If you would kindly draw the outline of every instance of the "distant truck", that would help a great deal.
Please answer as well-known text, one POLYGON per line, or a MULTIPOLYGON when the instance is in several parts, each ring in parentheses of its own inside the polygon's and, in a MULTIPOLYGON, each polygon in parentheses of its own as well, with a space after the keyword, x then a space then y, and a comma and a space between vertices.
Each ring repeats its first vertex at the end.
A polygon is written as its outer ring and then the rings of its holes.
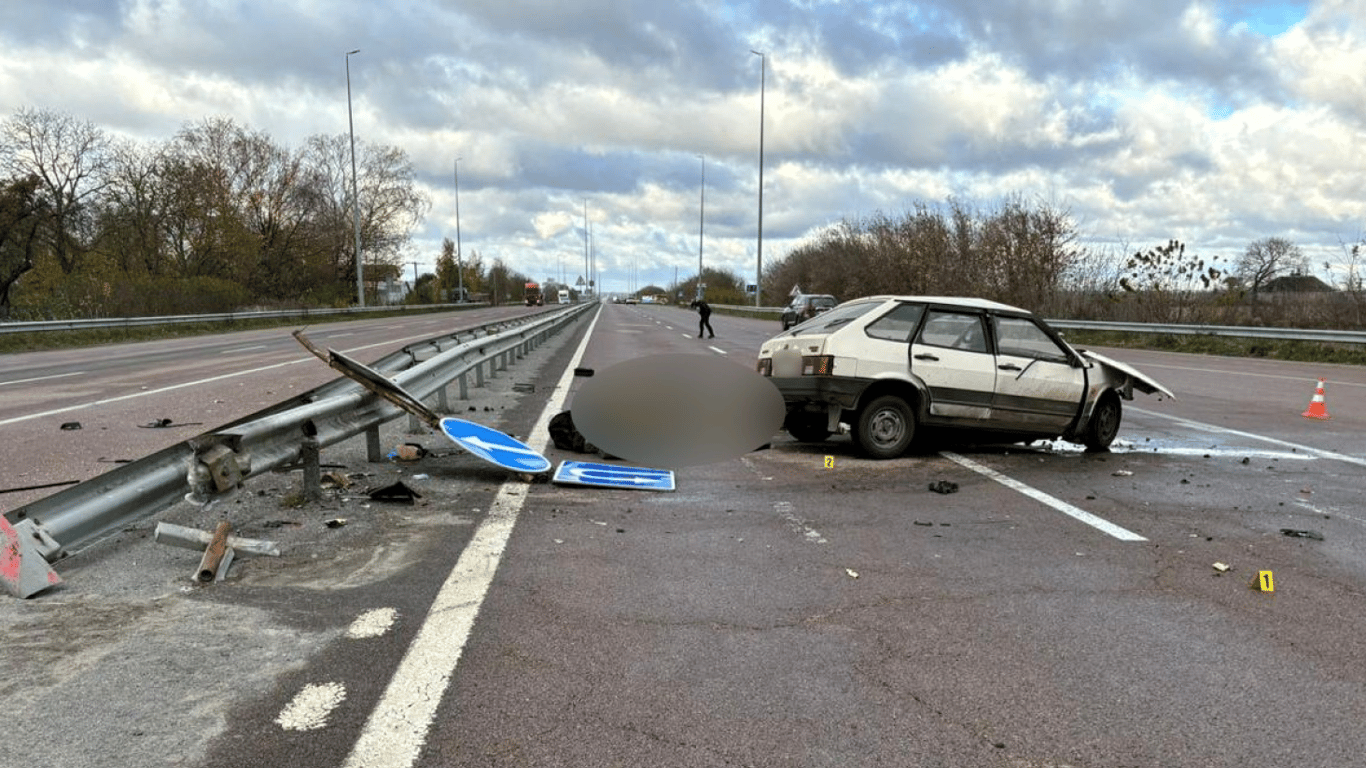
POLYGON ((570 292, 566 289, 560 289, 558 292, 558 304, 570 304, 570 292))
POLYGON ((524 289, 524 295, 527 306, 543 306, 544 299, 540 285, 534 282, 526 282, 524 289))

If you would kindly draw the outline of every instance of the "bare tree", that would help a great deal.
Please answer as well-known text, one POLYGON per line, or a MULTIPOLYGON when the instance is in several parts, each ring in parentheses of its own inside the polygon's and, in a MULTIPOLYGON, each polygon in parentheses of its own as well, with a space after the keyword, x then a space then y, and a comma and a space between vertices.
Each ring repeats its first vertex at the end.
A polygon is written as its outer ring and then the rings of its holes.
POLYGON ((0 125, 0 171, 13 178, 36 176, 51 207, 45 236, 64 274, 76 272, 83 255, 99 240, 96 228, 98 202, 109 183, 108 175, 111 159, 111 142, 106 134, 92 123, 55 111, 24 108, 0 125))
POLYGON ((10 290, 25 273, 33 269, 37 241, 47 210, 46 202, 39 195, 40 180, 34 175, 12 181, 0 189, 0 318, 9 318, 11 309, 10 290))
POLYGON ((1280 237, 1269 237, 1250 243, 1235 265, 1235 272, 1243 281, 1255 302, 1260 291, 1270 282, 1276 278, 1289 274, 1300 274, 1308 270, 1308 260, 1297 246, 1288 240, 1280 237))

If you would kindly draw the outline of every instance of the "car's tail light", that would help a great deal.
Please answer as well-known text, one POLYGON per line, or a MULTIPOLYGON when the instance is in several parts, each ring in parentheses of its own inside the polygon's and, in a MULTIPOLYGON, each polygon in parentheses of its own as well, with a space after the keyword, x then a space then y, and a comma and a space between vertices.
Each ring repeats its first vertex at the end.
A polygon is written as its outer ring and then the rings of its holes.
POLYGON ((771 377, 772 373, 772 358, 762 358, 757 361, 756 369, 759 374, 766 377, 771 377))
POLYGON ((802 374, 809 376, 828 376, 833 374, 834 360, 834 356, 828 355, 822 355, 818 356, 804 356, 802 359, 802 374))

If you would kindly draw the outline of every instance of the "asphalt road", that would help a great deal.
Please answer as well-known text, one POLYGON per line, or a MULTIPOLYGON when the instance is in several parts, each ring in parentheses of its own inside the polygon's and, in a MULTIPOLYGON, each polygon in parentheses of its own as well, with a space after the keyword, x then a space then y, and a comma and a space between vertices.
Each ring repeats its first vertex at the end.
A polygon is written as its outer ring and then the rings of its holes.
MULTIPOLYGON (((421 443, 435 452, 417 463, 368 465, 361 439, 324 454, 363 487, 402 479, 424 494, 415 506, 376 505, 353 488, 306 507, 287 505, 293 476, 258 477, 235 504, 212 512, 174 507, 163 518, 203 528, 229 518, 243 535, 279 540, 284 556, 235 562, 227 582, 189 587, 197 555, 150 542, 151 520, 58 567, 67 584, 29 601, 1 601, 0 693, 14 731, 4 750, 5 766, 663 766, 1354 766, 1366 747, 1366 507, 1360 498, 1366 469, 1366 369, 1106 350, 1164 382, 1179 399, 1129 402, 1116 451, 1095 456, 1064 445, 955 447, 878 463, 860 458, 846 437, 813 447, 776 435, 771 447, 734 460, 679 470, 673 494, 526 484, 395 422, 384 440, 421 443), (1321 376, 1332 421, 1301 418, 1321 376), (928 491, 940 479, 958 484, 957 494, 928 491)), ((0 456, 5 477, 80 477, 95 456, 151 451, 138 424, 157 417, 220 423, 333 377, 280 330, 197 342, 208 353, 128 366, 107 348, 73 357, 106 361, 98 369, 0 360, 0 428, 4 444, 68 441, 0 456), (85 429, 61 433, 57 424, 77 418, 85 429), (223 365, 262 372, 225 378, 223 365)), ((607 305, 595 322, 544 347, 454 409, 543 446, 547 418, 573 400, 573 367, 601 368, 648 354, 683 352, 726 357, 747 368, 777 323, 713 316, 717 339, 695 339, 695 317, 678 308, 607 305)), ((379 336, 419 337, 427 328, 338 329, 313 331, 313 339, 368 360, 390 351, 379 336)), ((551 460, 593 458, 547 448, 551 460)))

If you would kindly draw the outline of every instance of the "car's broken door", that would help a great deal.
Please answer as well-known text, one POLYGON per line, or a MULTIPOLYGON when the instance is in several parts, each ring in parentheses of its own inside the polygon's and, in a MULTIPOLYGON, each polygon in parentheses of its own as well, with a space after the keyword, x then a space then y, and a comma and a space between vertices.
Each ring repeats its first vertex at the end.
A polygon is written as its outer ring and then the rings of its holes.
POLYGON ((1079 411, 1086 387, 1085 372, 1062 347, 1030 318, 996 317, 995 322, 997 351, 996 360, 996 392, 992 404, 992 422, 1004 428, 1055 433, 1061 433, 1079 411))

